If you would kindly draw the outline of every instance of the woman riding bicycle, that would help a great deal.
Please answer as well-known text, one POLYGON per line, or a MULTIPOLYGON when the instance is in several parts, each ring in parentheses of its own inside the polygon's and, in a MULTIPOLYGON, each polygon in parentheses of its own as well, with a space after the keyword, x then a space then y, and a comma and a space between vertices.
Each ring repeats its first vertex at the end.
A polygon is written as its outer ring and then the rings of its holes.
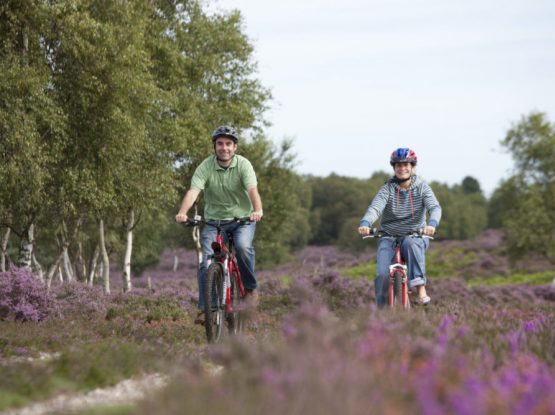
MULTIPOLYGON (((390 163, 394 171, 394 176, 382 186, 372 201, 361 221, 358 230, 359 234, 367 236, 370 232, 370 227, 376 220, 380 219, 380 230, 392 235, 407 235, 412 232, 421 232, 425 235, 433 236, 441 218, 441 208, 430 186, 414 173, 417 162, 416 152, 408 148, 398 148, 391 154, 390 163), (426 225, 426 216, 427 212, 430 216, 426 225)), ((424 238, 415 238, 407 236, 403 238, 401 245, 401 253, 407 264, 408 270, 409 287, 413 294, 413 301, 419 304, 426 305, 430 303, 431 299, 426 291, 425 252, 429 244, 429 240, 424 238)), ((375 281, 375 291, 378 307, 382 308, 387 304, 389 267, 392 262, 395 252, 395 238, 384 237, 379 239, 377 256, 377 269, 375 281)))

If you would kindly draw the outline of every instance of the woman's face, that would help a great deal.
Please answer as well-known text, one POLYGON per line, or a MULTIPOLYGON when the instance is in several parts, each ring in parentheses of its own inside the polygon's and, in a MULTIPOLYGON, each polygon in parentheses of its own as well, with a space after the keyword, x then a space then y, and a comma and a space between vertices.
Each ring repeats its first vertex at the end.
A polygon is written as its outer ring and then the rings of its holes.
POLYGON ((402 162, 404 163, 395 163, 394 168, 394 172, 396 177, 401 180, 410 178, 412 176, 413 168, 412 164, 407 162, 402 162))

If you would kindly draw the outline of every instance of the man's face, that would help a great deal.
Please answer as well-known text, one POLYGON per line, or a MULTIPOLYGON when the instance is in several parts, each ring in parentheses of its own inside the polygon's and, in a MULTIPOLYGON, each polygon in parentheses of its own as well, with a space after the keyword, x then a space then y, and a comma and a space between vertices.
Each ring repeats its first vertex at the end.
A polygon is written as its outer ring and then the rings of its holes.
POLYGON ((395 176, 399 179, 403 180, 404 179, 410 178, 412 173, 413 168, 412 164, 407 162, 402 162, 404 163, 395 163, 394 168, 395 176))
POLYGON ((226 162, 231 160, 235 154, 237 148, 237 144, 231 139, 226 137, 220 137, 216 139, 214 144, 215 150, 217 157, 220 161, 226 162))

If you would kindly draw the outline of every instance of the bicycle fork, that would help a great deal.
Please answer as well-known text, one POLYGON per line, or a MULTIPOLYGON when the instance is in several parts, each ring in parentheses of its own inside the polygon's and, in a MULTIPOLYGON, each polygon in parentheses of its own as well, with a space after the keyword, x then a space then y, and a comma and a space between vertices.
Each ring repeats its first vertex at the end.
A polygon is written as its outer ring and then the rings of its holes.
MULTIPOLYGON (((401 304, 404 310, 405 309, 409 308, 408 292, 408 288, 407 267, 402 260, 400 246, 397 246, 395 253, 395 262, 389 266, 389 291, 388 300, 390 308, 395 306, 396 295, 395 290, 397 273, 401 275, 401 304)), ((399 301, 398 297, 396 301, 399 301)))

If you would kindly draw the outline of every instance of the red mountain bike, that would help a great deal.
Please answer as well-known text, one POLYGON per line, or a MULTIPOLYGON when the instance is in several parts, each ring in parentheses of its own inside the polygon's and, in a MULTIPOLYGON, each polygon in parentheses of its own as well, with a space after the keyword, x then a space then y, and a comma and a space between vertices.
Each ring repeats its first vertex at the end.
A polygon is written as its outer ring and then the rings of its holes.
POLYGON ((422 234, 422 232, 411 232, 405 235, 391 235, 384 231, 379 231, 375 228, 372 228, 370 234, 362 237, 363 239, 372 238, 381 238, 386 237, 395 239, 395 248, 394 261, 389 267, 389 272, 388 305, 392 308, 401 308, 407 310, 411 309, 411 304, 409 296, 409 292, 407 271, 407 267, 401 253, 401 244, 404 237, 416 237, 434 239, 433 237, 422 234))
POLYGON ((239 269, 233 250, 233 235, 226 231, 227 245, 224 241, 224 234, 223 225, 235 222, 239 224, 250 224, 250 217, 238 218, 228 221, 205 221, 198 217, 193 220, 189 219, 184 225, 189 226, 197 226, 202 223, 206 226, 214 226, 217 230, 216 240, 211 245, 214 252, 208 259, 208 264, 206 273, 204 297, 205 311, 205 329, 208 342, 218 342, 221 338, 224 325, 227 325, 229 334, 239 334, 243 328, 243 321, 240 303, 246 294, 243 286, 239 269))

